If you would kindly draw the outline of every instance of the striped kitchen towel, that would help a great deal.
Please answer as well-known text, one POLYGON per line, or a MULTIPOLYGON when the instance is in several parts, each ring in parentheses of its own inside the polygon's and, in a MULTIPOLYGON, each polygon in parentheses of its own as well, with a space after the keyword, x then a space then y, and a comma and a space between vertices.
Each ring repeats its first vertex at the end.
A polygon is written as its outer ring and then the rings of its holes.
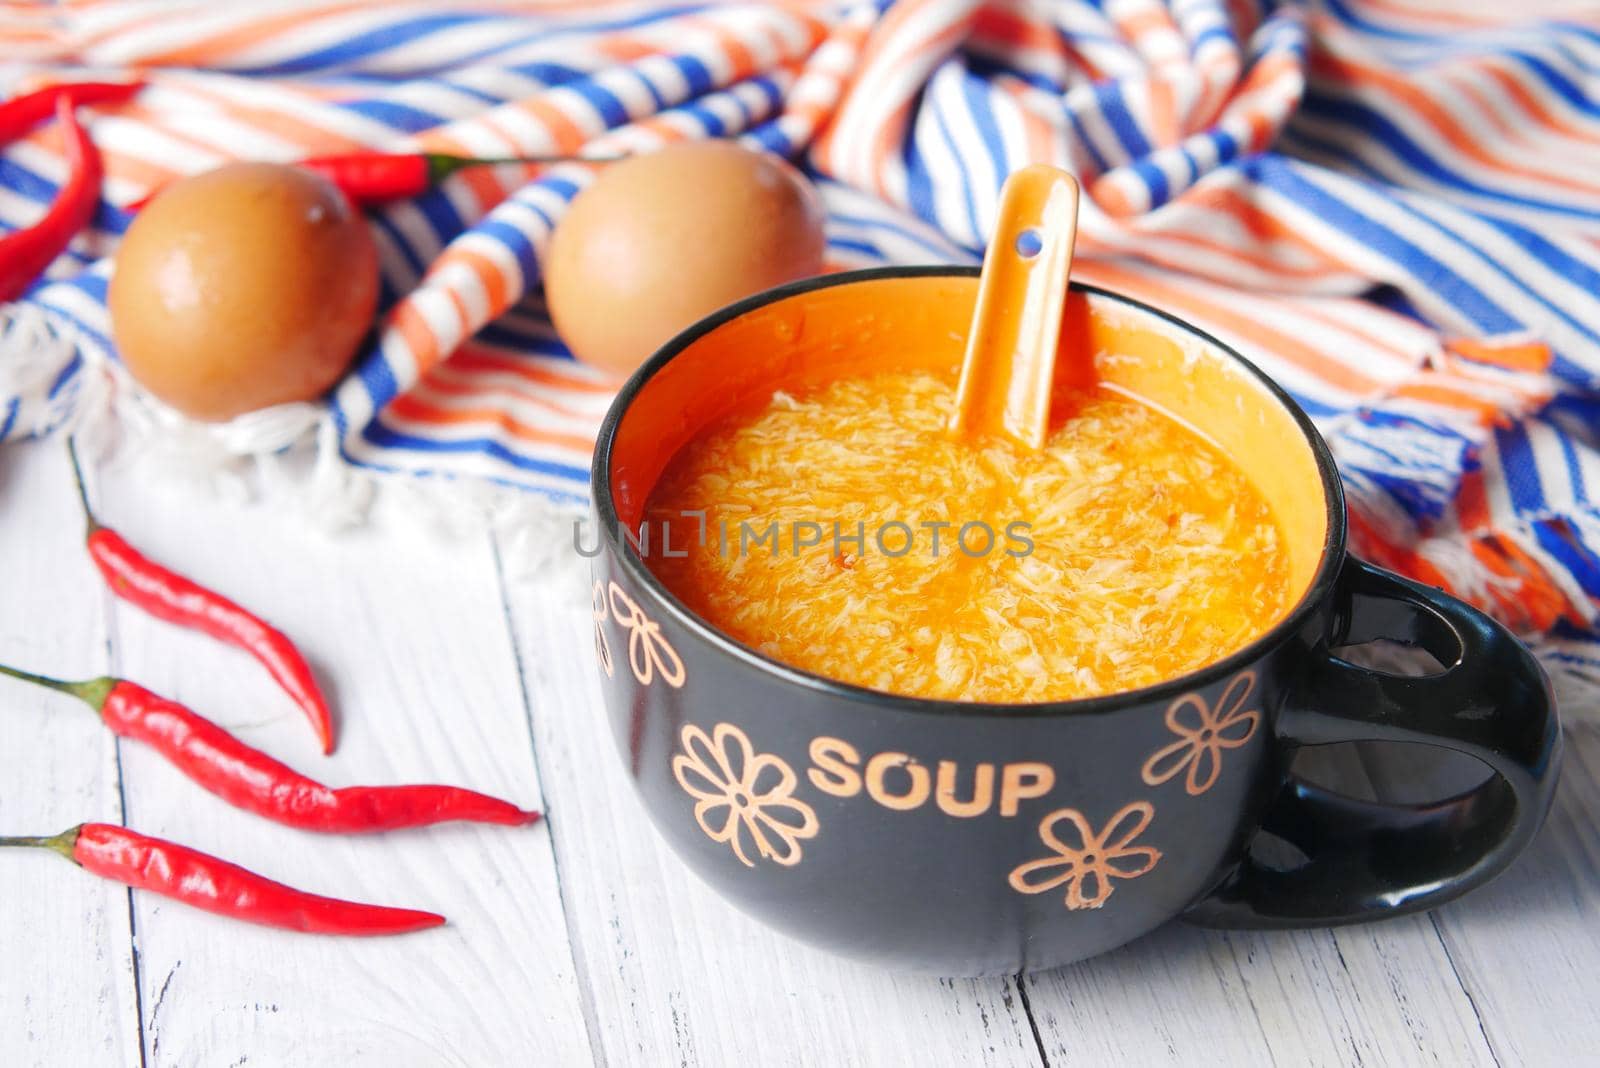
MULTIPOLYGON (((321 470, 496 481, 560 502, 581 503, 592 438, 616 384, 571 360, 541 308, 538 265, 552 226, 592 174, 582 166, 480 169, 371 216, 382 254, 384 317, 375 341, 325 404, 259 413, 220 427, 190 424, 140 395, 115 368, 104 307, 109 254, 130 217, 121 208, 171 177, 234 158, 285 159, 371 147, 490 154, 643 150, 682 138, 736 137, 794 158, 821 184, 834 265, 978 260, 1004 175, 1030 161, 1054 162, 1079 174, 1086 189, 1077 276, 1176 310, 1234 344, 1290 390, 1328 435, 1345 476, 1358 552, 1481 604, 1532 639, 1563 684, 1600 683, 1600 17, 1591 3, 1459 4, 1446 0, 926 0, 645 5, 618 3, 79 0, 0 7, 4 85, 15 91, 53 80, 144 74, 151 87, 129 104, 93 111, 91 133, 107 154, 106 202, 92 227, 24 300, 5 309, 0 348, 0 439, 37 435, 103 410, 194 457, 262 455, 319 435, 321 470)), ((0 226, 35 219, 63 176, 57 131, 45 127, 0 158, 0 226)))

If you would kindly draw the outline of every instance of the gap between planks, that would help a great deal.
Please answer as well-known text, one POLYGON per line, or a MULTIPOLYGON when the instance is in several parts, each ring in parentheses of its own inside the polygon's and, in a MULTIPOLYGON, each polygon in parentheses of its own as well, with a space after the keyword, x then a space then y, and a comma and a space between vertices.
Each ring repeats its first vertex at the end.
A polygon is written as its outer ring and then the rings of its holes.
MULTIPOLYGON (((130 890, 95 878, 52 856, 12 851, 0 863, 0 897, 14 903, 7 920, 19 926, 0 972, 0 1062, 20 1064, 81 1063, 144 1064, 137 944, 130 890)), ((109 596, 83 551, 83 516, 63 447, 56 441, 10 445, 0 455, 0 490, 11 499, 0 541, 6 575, 0 660, 57 677, 82 678, 105 673, 111 654, 109 596)), ((93 715, 71 698, 7 679, 0 733, 1 833, 55 833, 82 821, 122 822, 124 815, 124 780, 115 741, 93 715)))
MULTIPOLYGON (((143 963, 141 959, 135 890, 130 886, 124 890, 128 924, 129 952, 133 987, 137 1048, 140 1068, 147 1068, 150 1056, 143 1001, 143 963)), ((117 614, 114 607, 114 596, 109 589, 102 589, 101 596, 103 617, 105 621, 104 648, 108 675, 120 676, 122 672, 117 634, 117 614)), ((128 828, 128 792, 123 757, 123 738, 113 736, 111 740, 118 807, 118 824, 128 828)), ((88 473, 89 485, 84 488, 83 495, 92 509, 95 500, 88 487, 98 485, 99 463, 92 463, 88 473)))
POLYGON ((511 606, 511 585, 507 579, 499 536, 491 529, 486 537, 492 558, 502 616, 514 660, 516 678, 527 731, 527 739, 536 771, 546 795, 544 819, 549 832, 551 853, 558 897, 573 958, 585 1028, 588 1035, 592 1061, 599 1068, 606 1068, 606 1059, 595 1001, 595 990, 588 971, 588 963, 581 932, 568 900, 568 889, 562 875, 560 852, 555 846, 556 824, 550 800, 550 779, 543 764, 534 723, 534 708, 521 644, 511 606))

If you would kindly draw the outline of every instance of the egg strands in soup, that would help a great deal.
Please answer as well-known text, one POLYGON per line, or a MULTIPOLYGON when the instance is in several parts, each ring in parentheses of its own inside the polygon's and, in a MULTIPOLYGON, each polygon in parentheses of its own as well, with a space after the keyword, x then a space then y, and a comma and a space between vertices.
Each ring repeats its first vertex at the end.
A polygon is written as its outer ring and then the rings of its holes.
POLYGON ((775 392, 762 409, 727 418, 686 445, 668 466, 650 499, 645 520, 658 539, 665 528, 673 555, 647 551, 647 564, 693 611, 730 636, 778 660, 820 675, 883 691, 932 698, 1011 703, 1081 698, 1133 689, 1170 679, 1220 659, 1264 632, 1286 609, 1287 560, 1272 511, 1244 474, 1195 431, 1131 396, 1103 387, 1076 398, 1037 455, 997 438, 974 445, 951 438, 946 429, 954 404, 954 379, 920 371, 839 380, 802 393, 775 392))

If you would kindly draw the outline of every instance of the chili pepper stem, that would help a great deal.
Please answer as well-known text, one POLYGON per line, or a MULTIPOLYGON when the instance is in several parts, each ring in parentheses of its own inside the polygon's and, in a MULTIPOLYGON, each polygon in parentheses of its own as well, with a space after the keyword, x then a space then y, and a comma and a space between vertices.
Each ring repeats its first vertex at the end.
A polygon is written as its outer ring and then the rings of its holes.
POLYGON ((79 457, 75 445, 74 437, 67 435, 67 449, 75 485, 80 501, 87 526, 87 533, 91 534, 101 527, 90 505, 79 457))
POLYGON ((552 164, 572 162, 587 163, 609 163, 619 161, 625 157, 616 155, 604 156, 594 156, 559 154, 516 157, 470 157, 439 153, 425 153, 431 184, 436 184, 460 170, 471 167, 519 164, 552 164))
POLYGON ((54 836, 0 836, 0 848, 37 848, 50 850, 77 864, 74 852, 81 827, 75 827, 54 836))
POLYGON ((69 694, 83 700, 98 712, 103 708, 118 680, 106 676, 80 681, 66 681, 29 672, 0 663, 0 674, 69 694))

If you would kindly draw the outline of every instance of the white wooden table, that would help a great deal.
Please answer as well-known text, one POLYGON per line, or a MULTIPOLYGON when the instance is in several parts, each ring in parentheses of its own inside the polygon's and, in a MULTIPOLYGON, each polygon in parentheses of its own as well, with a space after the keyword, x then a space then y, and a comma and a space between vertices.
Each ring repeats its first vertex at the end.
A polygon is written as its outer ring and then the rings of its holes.
MULTIPOLYGON (((0 685, 0 833, 51 833, 92 818, 187 842, 308 890, 445 912, 449 927, 403 938, 350 942, 246 927, 98 881, 48 853, 5 852, 0 866, 0 1065, 667 1065, 1160 1065, 1164 1064, 1571 1065, 1600 1053, 1600 730, 1571 724, 1566 772, 1549 825, 1515 870, 1469 899, 1425 916, 1338 930, 1221 934, 1174 925, 1114 954, 1050 974, 986 981, 909 978, 838 960, 783 939, 724 905, 657 842, 615 759, 591 665, 589 609, 582 565, 563 547, 546 550, 565 562, 527 575, 506 539, 438 536, 400 500, 382 501, 370 528, 332 538, 279 508, 226 504, 118 465, 91 479, 98 511, 149 553, 233 594, 297 636, 332 689, 342 718, 339 755, 321 759, 301 719, 252 661, 111 600, 81 549, 81 519, 58 443, 0 448, 0 660, 63 677, 119 672, 207 713, 275 755, 333 782, 457 782, 550 810, 534 829, 444 828, 372 838, 319 838, 265 824, 211 799, 138 745, 118 743, 73 699, 10 682, 0 685)), ((1416 790, 1371 756, 1348 753, 1325 768, 1348 789, 1416 790)))

